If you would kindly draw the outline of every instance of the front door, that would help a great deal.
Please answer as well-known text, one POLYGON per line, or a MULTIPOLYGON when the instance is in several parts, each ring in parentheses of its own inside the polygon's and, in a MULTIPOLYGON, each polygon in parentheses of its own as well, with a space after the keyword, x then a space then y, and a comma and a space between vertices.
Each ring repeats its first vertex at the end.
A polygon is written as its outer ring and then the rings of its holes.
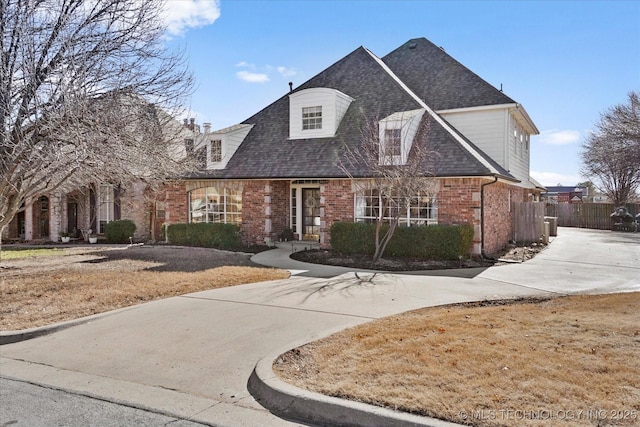
POLYGON ((78 205, 76 201, 71 201, 67 203, 67 215, 68 219, 67 230, 73 238, 78 237, 77 233, 78 229, 78 205))
POLYGON ((303 236, 303 240, 313 240, 318 241, 320 237, 320 190, 316 188, 302 188, 302 204, 303 210, 302 214, 303 236))
POLYGON ((34 239, 43 239, 49 237, 49 199, 45 196, 41 196, 38 201, 33 212, 34 218, 34 223, 37 224, 37 228, 34 232, 34 239), (37 231, 38 235, 35 235, 35 231, 37 231))

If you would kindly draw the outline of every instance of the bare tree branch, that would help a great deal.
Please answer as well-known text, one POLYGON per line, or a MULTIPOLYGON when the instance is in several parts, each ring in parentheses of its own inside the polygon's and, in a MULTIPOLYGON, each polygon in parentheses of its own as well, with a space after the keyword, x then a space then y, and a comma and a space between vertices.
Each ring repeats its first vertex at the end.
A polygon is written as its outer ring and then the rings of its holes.
POLYGON ((378 261, 382 256, 398 225, 403 214, 407 212, 413 199, 420 195, 433 197, 436 191, 434 178, 438 154, 429 148, 429 140, 431 117, 423 111, 417 111, 398 113, 382 120, 378 117, 366 118, 361 127, 361 141, 357 146, 351 147, 345 144, 342 156, 337 165, 353 182, 360 191, 369 191, 378 196, 379 204, 375 217, 375 250, 373 261, 378 261), (414 132, 406 128, 411 125, 411 118, 419 114, 417 128, 414 132), (395 123, 386 127, 380 124, 386 121, 395 123))
POLYGON ((56 190, 70 191, 91 182, 125 183, 132 180, 141 180, 151 183, 163 178, 182 175, 193 165, 185 159, 183 127, 174 120, 191 91, 193 81, 181 53, 169 51, 163 44, 163 0, 0 0, 0 228, 9 223, 25 199, 56 190))
POLYGON ((627 103, 614 106, 602 114, 595 130, 588 135, 582 149, 582 173, 588 177, 618 206, 622 205, 638 197, 637 191, 640 187, 640 94, 636 92, 630 92, 627 103))

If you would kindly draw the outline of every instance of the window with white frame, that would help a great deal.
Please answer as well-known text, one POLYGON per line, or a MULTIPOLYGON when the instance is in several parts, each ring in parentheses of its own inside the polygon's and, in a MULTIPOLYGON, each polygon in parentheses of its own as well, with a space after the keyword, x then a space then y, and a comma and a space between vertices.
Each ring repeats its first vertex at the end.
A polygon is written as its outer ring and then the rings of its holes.
POLYGON ((212 223, 228 223, 240 225, 242 218, 242 196, 241 191, 225 188, 219 189, 215 187, 207 187, 194 190, 189 193, 190 207, 190 222, 197 223, 203 222, 212 223))
POLYGON ((110 184, 100 184, 98 188, 98 209, 97 213, 98 227, 98 233, 104 233, 105 225, 115 219, 115 201, 114 186, 110 184))
POLYGON ((322 106, 314 106, 310 107, 302 107, 302 130, 322 129, 322 106))
POLYGON ((222 141, 220 140, 211 140, 210 147, 210 156, 211 162, 218 162, 222 161, 222 141))
POLYGON ((399 165, 406 164, 412 145, 417 134, 420 123, 425 112, 424 108, 415 110, 396 112, 378 121, 378 132, 380 145, 379 154, 379 164, 384 165, 399 165))
POLYGON ((402 146, 401 129, 385 129, 384 138, 384 156, 388 158, 399 157, 401 156, 402 146))
POLYGON ((417 195, 410 198, 410 202, 408 207, 400 207, 405 204, 396 199, 392 199, 388 202, 374 189, 360 191, 355 196, 355 222, 374 222, 379 216, 382 210, 384 220, 388 221, 397 215, 399 219, 399 225, 410 226, 415 226, 437 224, 437 203, 434 197, 423 195, 417 195))

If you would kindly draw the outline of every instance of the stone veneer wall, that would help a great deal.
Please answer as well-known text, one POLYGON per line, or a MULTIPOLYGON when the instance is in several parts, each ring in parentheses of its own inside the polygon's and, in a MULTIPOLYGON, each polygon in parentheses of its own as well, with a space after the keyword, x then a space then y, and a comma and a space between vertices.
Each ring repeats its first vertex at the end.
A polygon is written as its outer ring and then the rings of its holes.
POLYGON ((136 229, 133 237, 135 241, 144 241, 150 239, 150 213, 151 205, 145 197, 146 184, 142 183, 136 183, 127 186, 120 194, 121 220, 132 220, 136 224, 136 229))

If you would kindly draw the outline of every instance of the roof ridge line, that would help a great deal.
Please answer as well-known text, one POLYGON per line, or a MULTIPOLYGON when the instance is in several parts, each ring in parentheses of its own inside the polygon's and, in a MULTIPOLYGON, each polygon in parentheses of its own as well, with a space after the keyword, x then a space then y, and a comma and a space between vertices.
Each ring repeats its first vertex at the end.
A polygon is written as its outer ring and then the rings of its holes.
POLYGON ((475 158, 496 175, 501 173, 489 162, 466 142, 458 133, 453 131, 450 125, 446 122, 437 114, 422 100, 386 65, 382 59, 378 57, 367 48, 363 46, 365 50, 383 69, 386 72, 423 108, 453 137, 475 158))

